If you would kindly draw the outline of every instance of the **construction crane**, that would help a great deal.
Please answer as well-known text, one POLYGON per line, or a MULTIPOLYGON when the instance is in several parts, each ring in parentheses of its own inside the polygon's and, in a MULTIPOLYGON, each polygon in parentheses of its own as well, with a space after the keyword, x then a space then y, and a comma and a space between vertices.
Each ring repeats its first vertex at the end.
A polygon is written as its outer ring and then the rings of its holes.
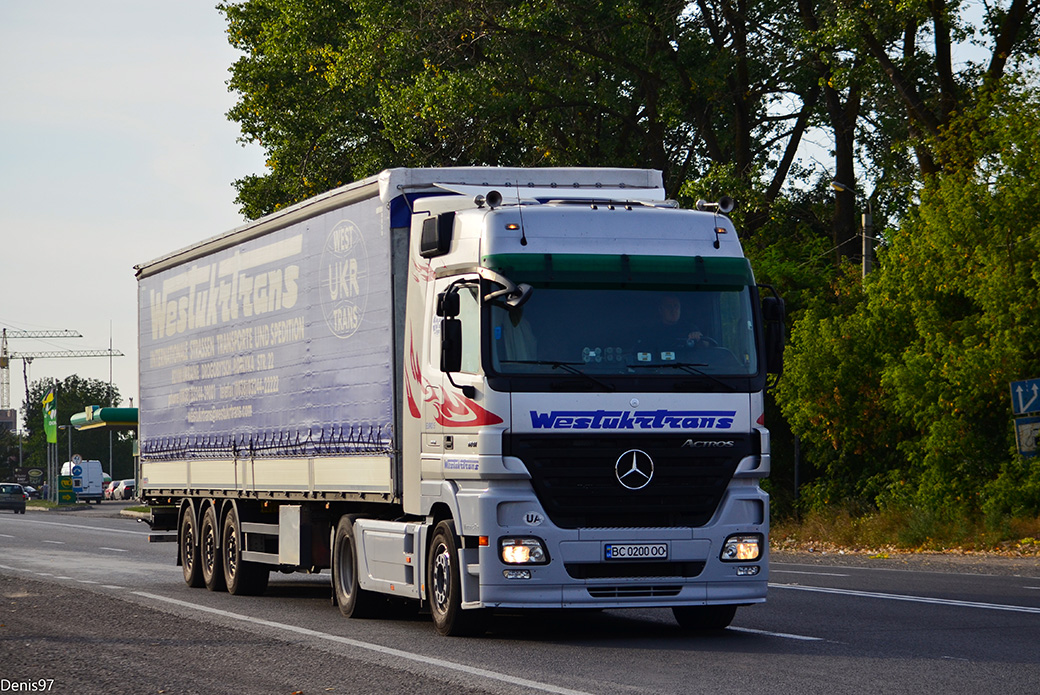
POLYGON ((21 358, 24 362, 25 389, 28 396, 28 382, 27 367, 34 359, 43 358, 115 357, 124 354, 111 348, 100 350, 66 350, 23 352, 10 352, 8 348, 8 338, 56 338, 83 337, 79 332, 68 330, 49 330, 29 331, 3 328, 0 332, 0 411, 10 409, 10 360, 21 358))

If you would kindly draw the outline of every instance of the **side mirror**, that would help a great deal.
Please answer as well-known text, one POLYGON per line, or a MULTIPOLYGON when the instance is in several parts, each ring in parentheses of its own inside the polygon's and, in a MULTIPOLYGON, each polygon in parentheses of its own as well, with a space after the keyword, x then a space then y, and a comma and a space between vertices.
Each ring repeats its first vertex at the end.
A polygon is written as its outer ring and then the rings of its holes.
POLYGON ((475 398, 477 389, 471 384, 457 384, 451 377, 451 373, 462 371, 462 321, 457 318, 451 317, 442 319, 441 326, 441 345, 440 368, 447 376, 448 381, 453 386, 460 389, 466 398, 475 398))
POLYGON ((767 372, 778 376, 782 373, 783 363, 783 355, 786 339, 786 325, 785 321, 786 313, 785 304, 781 298, 775 296, 762 298, 762 314, 764 322, 765 334, 766 364, 767 372))
POLYGON ((459 319, 453 317, 441 319, 441 343, 440 370, 447 373, 460 371, 462 364, 462 323, 459 319))
POLYGON ((460 312, 460 297, 453 287, 439 294, 437 298, 436 311, 437 316, 444 318, 454 318, 458 316, 460 312))

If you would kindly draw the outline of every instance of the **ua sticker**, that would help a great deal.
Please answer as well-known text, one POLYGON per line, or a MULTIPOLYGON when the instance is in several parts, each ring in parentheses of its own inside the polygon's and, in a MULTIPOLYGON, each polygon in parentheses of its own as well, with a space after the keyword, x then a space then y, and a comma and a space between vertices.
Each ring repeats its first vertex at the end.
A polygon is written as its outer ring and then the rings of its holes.
POLYGON ((542 524, 544 520, 543 514, 535 511, 530 511, 525 514, 524 519, 525 523, 530 526, 538 526, 542 524))

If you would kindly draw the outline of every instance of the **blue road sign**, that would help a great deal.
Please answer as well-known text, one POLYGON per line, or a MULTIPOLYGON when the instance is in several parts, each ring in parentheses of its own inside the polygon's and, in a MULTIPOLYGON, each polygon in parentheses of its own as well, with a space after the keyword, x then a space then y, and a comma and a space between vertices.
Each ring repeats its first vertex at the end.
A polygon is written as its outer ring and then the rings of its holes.
POLYGON ((1014 415, 1020 415, 1035 412, 1040 412, 1040 378, 1027 380, 1011 382, 1011 396, 1014 415))
POLYGON ((1027 417, 1025 418, 1020 418, 1015 421, 1016 440, 1018 445, 1019 453, 1025 457, 1031 457, 1035 456, 1039 453, 1038 448, 1040 448, 1040 417, 1027 417))

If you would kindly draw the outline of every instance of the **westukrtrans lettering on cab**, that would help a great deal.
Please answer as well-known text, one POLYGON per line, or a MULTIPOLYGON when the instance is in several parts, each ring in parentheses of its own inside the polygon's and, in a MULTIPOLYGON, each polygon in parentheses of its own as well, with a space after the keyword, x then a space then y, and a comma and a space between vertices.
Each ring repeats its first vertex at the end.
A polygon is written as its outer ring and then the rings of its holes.
POLYGON ((683 411, 661 410, 641 412, 596 410, 598 411, 553 411, 546 413, 530 410, 531 423, 534 429, 615 430, 651 430, 728 429, 732 427, 736 415, 736 411, 683 411))

